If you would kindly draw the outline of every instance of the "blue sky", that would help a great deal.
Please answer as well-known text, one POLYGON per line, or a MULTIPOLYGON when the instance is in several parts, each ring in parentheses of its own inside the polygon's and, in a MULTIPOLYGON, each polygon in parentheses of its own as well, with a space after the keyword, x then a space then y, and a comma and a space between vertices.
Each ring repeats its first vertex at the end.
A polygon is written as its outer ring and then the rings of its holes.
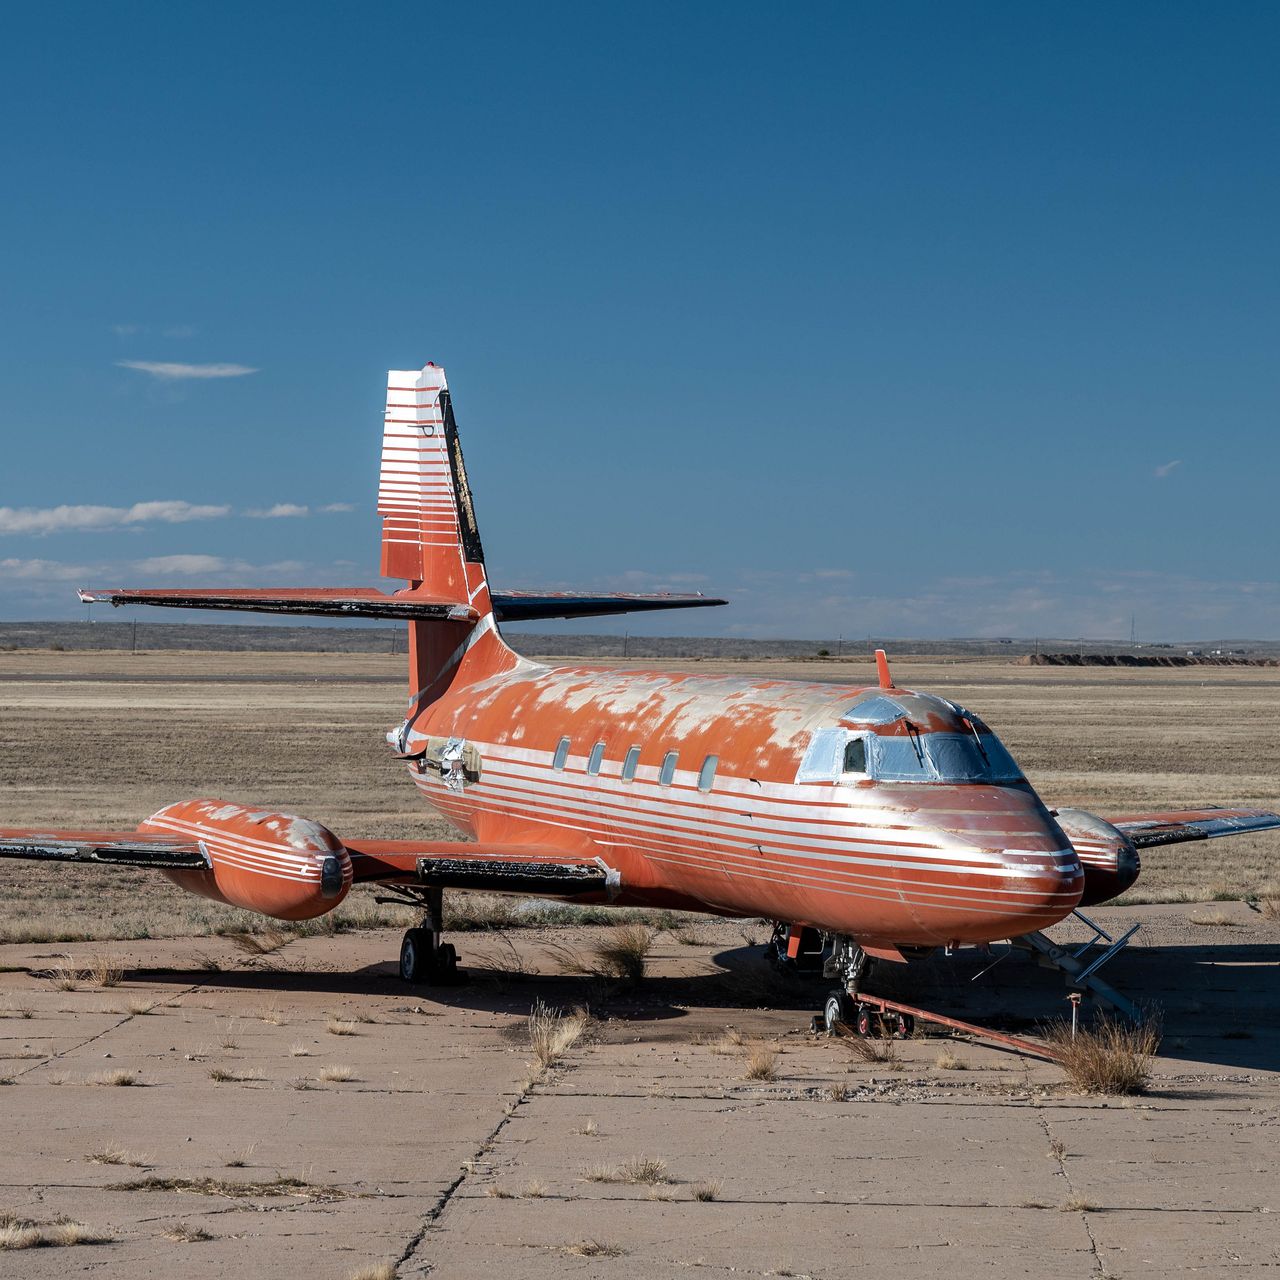
POLYGON ((618 624, 636 630, 771 636, 1057 634, 1170 636, 1280 636, 1276 522, 1280 227, 1280 8, 1261 4, 548 5, 62 5, 10 7, 0 52, 4 194, 0 202, 0 618, 80 617, 74 586, 377 582, 376 471, 385 370, 437 361, 449 372, 493 579, 500 585, 701 589, 732 596, 732 608, 618 624))

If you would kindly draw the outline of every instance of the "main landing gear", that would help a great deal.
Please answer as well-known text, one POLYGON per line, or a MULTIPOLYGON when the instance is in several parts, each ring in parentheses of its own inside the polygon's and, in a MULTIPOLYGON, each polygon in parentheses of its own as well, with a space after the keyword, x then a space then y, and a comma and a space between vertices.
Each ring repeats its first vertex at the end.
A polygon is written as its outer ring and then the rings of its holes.
POLYGON ((457 953, 453 945, 442 941, 442 890, 438 888, 416 890, 395 886, 396 897, 379 898, 378 901, 420 906, 424 914, 423 925, 405 931, 402 939, 399 962, 399 975, 405 982, 414 985, 456 985, 466 981, 466 975, 459 970, 457 953))

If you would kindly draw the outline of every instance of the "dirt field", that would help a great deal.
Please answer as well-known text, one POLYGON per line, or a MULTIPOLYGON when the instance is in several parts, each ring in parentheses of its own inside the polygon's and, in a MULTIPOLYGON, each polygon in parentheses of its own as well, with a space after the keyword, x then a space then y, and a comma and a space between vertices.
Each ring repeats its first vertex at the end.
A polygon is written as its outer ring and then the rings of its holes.
MULTIPOLYGON (((416 804, 416 794, 390 757, 382 734, 400 719, 404 658, 366 654, 45 652, 0 653, 0 825, 127 826, 175 799, 209 795, 316 817, 340 834, 443 838, 450 831, 416 804)), ((899 682, 937 691, 968 704, 997 729, 1049 804, 1077 805, 1106 814, 1207 803, 1280 806, 1280 671, 1046 669, 967 659, 963 662, 895 662, 899 682)), ((188 897, 146 872, 42 869, 1 865, 0 940, 187 935, 256 924, 253 918, 188 897)), ((1126 901, 1188 901, 1276 894, 1280 889, 1280 838, 1263 835, 1152 850, 1144 855, 1144 875, 1126 901)), ((866 681, 867 663, 726 663, 707 660, 698 669, 866 681)), ((341 917, 366 922, 400 922, 395 911, 377 911, 358 893, 341 917)))
MULTIPOLYGON (((634 989, 564 975, 566 953, 587 954, 601 930, 527 928, 458 936, 469 985, 408 993, 395 978, 396 928, 292 938, 263 956, 209 933, 245 922, 137 872, 50 870, 7 864, 0 913, 0 1277, 272 1276, 332 1280, 437 1277, 906 1276, 1113 1276, 1276 1273, 1280 1243, 1274 1134, 1280 1129, 1280 925, 1245 903, 1100 908, 1104 924, 1143 923, 1137 942, 1108 971, 1112 982, 1163 1009, 1166 1037, 1147 1093, 1128 1099, 1082 1096, 1066 1087, 1060 1067, 990 1047, 923 1036, 895 1044, 892 1062, 862 1062, 844 1043, 806 1034, 823 985, 778 986, 758 960, 759 926, 705 921, 654 934, 647 977, 634 989), (595 1019, 552 1066, 533 1064, 527 1017, 535 1003, 588 1006, 595 1019), (131 940, 51 944, 65 936, 131 940), (745 1079, 754 1052, 763 1078, 745 1079)), ((346 832, 444 835, 420 810, 380 738, 400 711, 401 661, 372 655, 84 654, 0 654, 0 823, 128 824, 175 798, 207 793, 300 811, 346 832)), ((1279 803, 1280 673, 1017 669, 1003 664, 895 664, 898 680, 962 699, 995 725, 1048 800, 1114 811, 1197 802, 1279 803)), ((1065 1009, 1061 980, 1024 959, 964 953, 878 974, 872 990, 1023 1033, 1065 1009)), ((1170 899, 1276 893, 1278 847, 1263 836, 1151 852, 1141 891, 1170 899)), ((804 676, 848 676, 851 668, 804 663, 804 676)), ((357 923, 379 919, 366 900, 346 910, 357 923)))

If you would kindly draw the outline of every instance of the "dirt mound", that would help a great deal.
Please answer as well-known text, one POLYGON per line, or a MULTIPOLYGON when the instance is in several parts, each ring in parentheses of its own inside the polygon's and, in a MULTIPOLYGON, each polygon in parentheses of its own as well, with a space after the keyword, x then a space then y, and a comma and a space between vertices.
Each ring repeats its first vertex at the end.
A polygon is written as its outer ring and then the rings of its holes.
POLYGON ((1155 668, 1214 667, 1280 667, 1280 659, 1227 656, 1140 655, 1126 654, 1104 655, 1100 654, 1042 653, 1023 656, 1015 660, 1015 665, 1061 667, 1123 667, 1128 668, 1151 667, 1155 668))

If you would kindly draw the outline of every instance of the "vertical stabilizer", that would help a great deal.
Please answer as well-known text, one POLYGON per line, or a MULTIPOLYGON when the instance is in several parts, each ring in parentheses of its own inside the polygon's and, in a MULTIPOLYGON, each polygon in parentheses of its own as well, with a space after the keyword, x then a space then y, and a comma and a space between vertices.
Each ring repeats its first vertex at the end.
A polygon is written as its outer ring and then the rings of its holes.
POLYGON ((490 609, 483 553, 444 370, 430 363, 420 371, 389 371, 388 378, 378 508, 383 518, 382 575, 405 580, 426 596, 472 606, 484 616, 490 609))

